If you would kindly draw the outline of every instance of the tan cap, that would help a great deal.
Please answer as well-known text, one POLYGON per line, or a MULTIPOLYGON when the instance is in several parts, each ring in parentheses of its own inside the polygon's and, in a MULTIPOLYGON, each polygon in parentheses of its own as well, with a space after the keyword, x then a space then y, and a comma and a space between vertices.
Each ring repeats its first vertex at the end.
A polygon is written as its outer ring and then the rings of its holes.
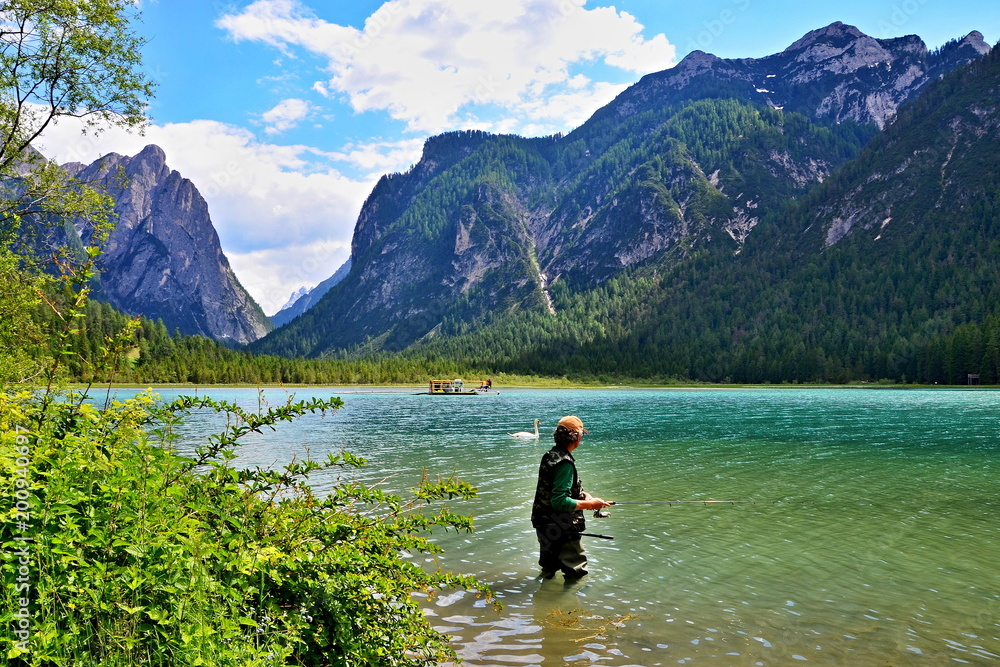
POLYGON ((569 415, 560 419, 557 426, 564 426, 568 431, 575 432, 589 433, 589 431, 583 427, 583 423, 577 416, 569 415))

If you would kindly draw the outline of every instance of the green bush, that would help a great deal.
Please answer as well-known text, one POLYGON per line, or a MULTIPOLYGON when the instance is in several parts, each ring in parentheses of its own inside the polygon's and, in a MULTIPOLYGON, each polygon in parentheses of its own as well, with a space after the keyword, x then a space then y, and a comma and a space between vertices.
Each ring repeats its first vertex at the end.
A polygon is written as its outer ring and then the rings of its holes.
POLYGON ((293 461, 280 470, 241 470, 231 466, 241 437, 305 415, 340 408, 340 399, 292 402, 257 413, 206 398, 186 398, 160 405, 150 394, 99 408, 82 396, 23 393, 0 395, 0 489, 10 508, 2 527, 4 586, 0 601, 4 643, 0 652, 11 663, 70 666, 199 665, 427 665, 454 656, 446 637, 432 630, 411 594, 452 587, 481 588, 472 578, 423 570, 400 554, 440 550, 421 533, 433 528, 472 530, 471 519, 443 509, 427 513, 428 502, 476 495, 472 487, 458 479, 424 480, 408 500, 359 484, 340 483, 327 497, 314 494, 308 476, 330 467, 365 465, 346 451, 323 462, 293 461), (228 426, 189 457, 173 449, 176 426, 193 409, 211 409, 225 415, 228 426), (30 635, 18 635, 19 623, 30 635))

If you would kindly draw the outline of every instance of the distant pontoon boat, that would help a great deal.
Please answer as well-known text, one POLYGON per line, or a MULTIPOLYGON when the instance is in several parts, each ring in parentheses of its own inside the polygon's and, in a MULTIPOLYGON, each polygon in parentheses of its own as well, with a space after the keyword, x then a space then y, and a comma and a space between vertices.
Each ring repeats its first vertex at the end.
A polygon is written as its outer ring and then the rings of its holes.
POLYGON ((428 392, 420 392, 421 394, 438 395, 473 395, 490 392, 492 388, 492 380, 487 380, 482 382, 474 389, 466 389, 464 380, 457 378, 452 380, 445 380, 435 379, 429 380, 428 392))

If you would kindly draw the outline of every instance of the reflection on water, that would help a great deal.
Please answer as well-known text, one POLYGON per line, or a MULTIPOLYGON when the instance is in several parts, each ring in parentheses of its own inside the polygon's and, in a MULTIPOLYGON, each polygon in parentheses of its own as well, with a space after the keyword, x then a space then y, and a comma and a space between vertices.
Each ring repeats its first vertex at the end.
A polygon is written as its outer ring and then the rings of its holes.
MULTIPOLYGON (((476 517, 477 533, 437 535, 447 552, 434 564, 480 577, 498 592, 505 609, 498 613, 471 592, 448 592, 425 601, 435 627, 455 637, 456 651, 470 665, 609 664, 785 665, 800 662, 827 665, 985 663, 1000 660, 1000 576, 994 563, 1000 551, 998 473, 998 391, 794 390, 501 390, 499 396, 437 397, 315 389, 299 392, 299 397, 340 395, 347 407, 323 419, 311 416, 277 433, 256 437, 241 450, 241 464, 278 466, 294 456, 324 457, 343 448, 370 459, 360 479, 384 479, 394 491, 415 485, 423 473, 457 474, 479 487, 481 497, 454 507, 476 517), (579 414, 591 432, 576 456, 586 489, 609 500, 756 499, 758 504, 613 506, 609 519, 588 519, 591 531, 614 535, 614 541, 590 540, 591 575, 574 584, 537 578, 535 537, 528 520, 537 464, 556 421, 564 414, 579 414), (540 440, 510 439, 508 432, 530 429, 534 418, 543 420, 540 440)), ((253 390, 217 390, 212 395, 256 404, 253 390)), ((192 439, 210 427, 197 415, 184 436, 192 439)), ((315 480, 319 489, 336 483, 333 477, 315 480)))

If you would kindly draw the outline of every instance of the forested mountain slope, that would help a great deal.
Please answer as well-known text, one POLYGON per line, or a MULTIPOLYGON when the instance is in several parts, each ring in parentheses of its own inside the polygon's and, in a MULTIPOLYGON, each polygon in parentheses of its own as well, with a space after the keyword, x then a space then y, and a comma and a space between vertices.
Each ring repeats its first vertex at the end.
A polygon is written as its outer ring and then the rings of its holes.
MULTIPOLYGON (((930 54, 917 37, 875 41, 847 25, 835 24, 806 36, 781 54, 758 60, 723 61, 696 54, 668 72, 647 76, 570 135, 534 139, 469 132, 436 136, 427 142, 422 160, 410 172, 383 177, 366 202, 355 230, 351 273, 302 316, 252 346, 255 351, 304 356, 354 356, 374 351, 410 349, 412 354, 451 355, 471 364, 521 372, 610 374, 742 381, 826 379, 888 374, 887 358, 911 354, 921 341, 888 326, 886 309, 869 309, 880 287, 865 273, 841 273, 840 262, 850 261, 870 270, 888 243, 850 250, 850 229, 870 222, 843 222, 856 205, 843 196, 853 173, 864 180, 874 154, 861 149, 898 107, 942 73, 978 59, 987 48, 977 32, 930 54), (771 77, 770 98, 740 93, 755 76, 771 77), (831 320, 823 309, 838 295, 851 305, 831 320), (883 99, 878 117, 851 111, 874 106, 848 101, 883 99), (847 320, 867 308, 876 315, 847 320)), ((933 88, 939 104, 955 92, 940 86, 982 86, 986 70, 969 70, 933 88)), ((907 115, 884 136, 925 133, 907 115)), ((957 320, 928 309, 923 321, 938 321, 942 333, 957 320)), ((906 313, 908 327, 920 313, 906 313)), ((955 152, 954 167, 966 162, 955 152)))
POLYGON ((965 384, 968 373, 980 374, 982 383, 1000 383, 1000 325, 997 315, 1000 287, 1000 51, 931 85, 917 100, 901 109, 898 118, 853 160, 802 199, 764 218, 736 259, 719 252, 706 252, 667 272, 651 265, 584 293, 561 290, 556 301, 562 318, 545 318, 527 314, 474 333, 426 346, 418 353, 475 359, 503 370, 533 368, 542 373, 674 378, 743 382, 878 379, 965 384))
POLYGON ((626 135, 595 158, 584 142, 567 137, 535 139, 456 132, 429 140, 421 163, 413 172, 383 178, 364 207, 354 236, 351 273, 305 314, 254 348, 262 351, 311 356, 363 344, 366 349, 398 350, 459 323, 484 322, 520 309, 550 313, 549 285, 564 282, 590 289, 627 268, 657 257, 669 263, 682 261, 697 247, 719 244, 736 253, 759 218, 758 209, 804 192, 858 150, 870 134, 853 124, 831 128, 811 123, 800 115, 753 107, 736 100, 703 100, 661 113, 667 117, 653 132, 626 135))

